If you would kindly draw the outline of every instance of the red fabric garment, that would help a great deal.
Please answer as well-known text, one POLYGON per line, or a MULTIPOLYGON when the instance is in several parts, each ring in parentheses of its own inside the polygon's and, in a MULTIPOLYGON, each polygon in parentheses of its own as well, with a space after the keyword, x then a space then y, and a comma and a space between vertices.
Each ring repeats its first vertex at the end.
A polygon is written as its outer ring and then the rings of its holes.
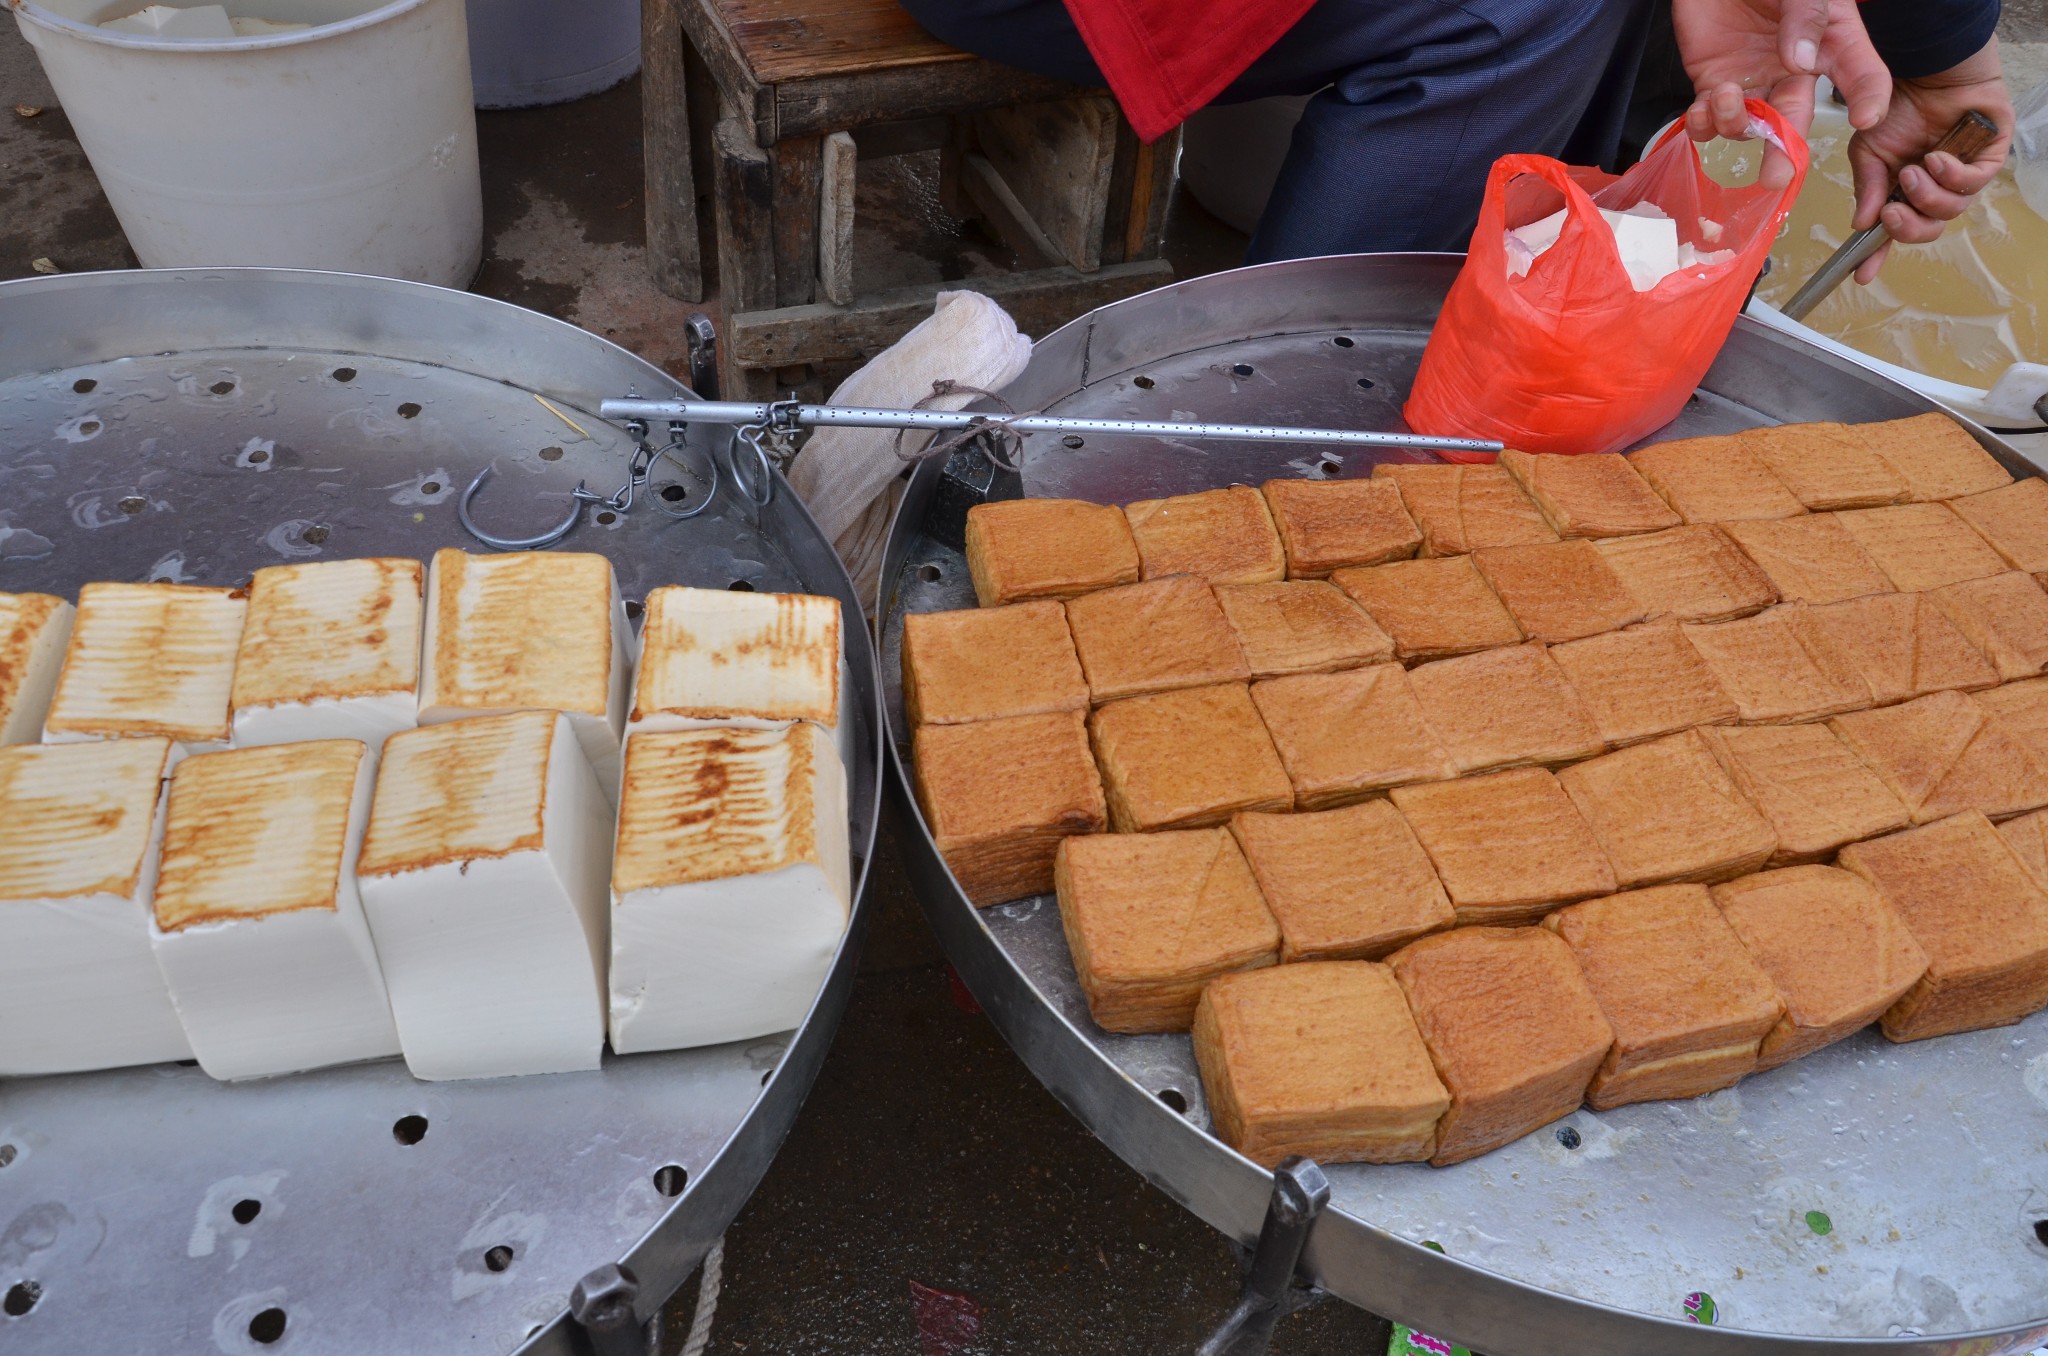
POLYGON ((1063 0, 1068 11, 1117 100, 1139 136, 1148 142, 1156 140, 1218 95, 1310 10, 1315 0, 1063 0))

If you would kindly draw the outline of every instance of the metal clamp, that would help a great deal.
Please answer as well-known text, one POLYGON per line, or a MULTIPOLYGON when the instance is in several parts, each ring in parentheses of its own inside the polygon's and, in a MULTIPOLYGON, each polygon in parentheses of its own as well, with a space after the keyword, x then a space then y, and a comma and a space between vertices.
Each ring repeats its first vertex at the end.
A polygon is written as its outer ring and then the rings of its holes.
POLYGON ((1298 1263, 1313 1224, 1330 1199, 1331 1189, 1326 1176, 1314 1160, 1292 1155, 1275 1169, 1273 1190, 1258 1241, 1247 1266, 1240 1299, 1232 1313, 1199 1349, 1198 1356, 1261 1356, 1268 1350, 1279 1319, 1323 1298, 1321 1292, 1295 1281, 1298 1263))
MULTIPOLYGON (((649 438, 649 427, 645 420, 633 419, 623 425, 636 444, 625 484, 608 496, 591 491, 581 479, 571 491, 572 511, 554 527, 530 537, 512 538, 484 531, 473 518, 472 504, 481 489, 494 473, 494 465, 487 464, 468 485, 457 503, 457 517, 463 528, 484 545, 506 551, 547 549, 560 543, 576 525, 586 508, 623 514, 632 508, 640 490, 650 477, 652 465, 657 456, 668 455, 682 465, 670 452, 682 442, 685 425, 670 422, 668 445, 657 452, 649 438)), ((711 463, 711 482, 702 501, 693 508, 678 511, 656 501, 657 508, 667 516, 678 520, 696 516, 708 508, 717 491, 717 467, 711 463)))

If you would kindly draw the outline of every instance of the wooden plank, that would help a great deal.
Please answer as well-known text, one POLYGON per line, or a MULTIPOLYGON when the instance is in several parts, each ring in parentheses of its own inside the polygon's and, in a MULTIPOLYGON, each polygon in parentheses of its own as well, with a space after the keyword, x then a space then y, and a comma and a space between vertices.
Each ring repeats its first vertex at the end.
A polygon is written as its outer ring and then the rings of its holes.
POLYGON ((774 240, 777 306, 807 304, 815 298, 819 255, 820 192, 822 153, 822 137, 806 137, 783 141, 772 148, 774 209, 774 240))
POLYGON ((936 116, 872 124, 855 130, 854 138, 863 158, 876 159, 941 149, 947 145, 951 130, 951 119, 936 116))
POLYGON ((778 139, 775 91, 755 78, 742 58, 718 0, 681 0, 680 18, 689 43, 712 77, 724 107, 735 110, 751 125, 752 139, 756 145, 773 145, 778 139))
POLYGON ((1056 256, 1084 273, 1101 266, 1103 230, 1119 119, 1114 103, 1100 95, 1069 100, 992 110, 976 116, 973 127, 979 148, 1056 250, 1056 256))
POLYGON ((733 310, 773 307, 777 296, 773 222, 773 176, 769 156, 751 141, 747 126, 734 116, 721 117, 714 132, 716 168, 714 213, 718 256, 718 285, 722 300, 733 310))
POLYGON ((689 302, 701 302, 704 291, 681 16, 682 0, 642 0, 642 86, 644 205, 649 270, 656 287, 665 294, 689 302))
POLYGON ((1016 253, 1020 268, 1045 268, 1065 262, 1062 252, 1047 236, 986 157, 971 150, 962 157, 960 188, 1002 241, 1016 253))
POLYGON ((774 111, 771 120, 780 138, 860 128, 875 123, 965 113, 1015 104, 1069 98, 1092 92, 1075 85, 977 60, 972 62, 834 75, 779 84, 773 87, 774 111))
POLYGON ((855 213, 856 166, 859 152, 854 138, 846 132, 836 132, 823 139, 818 247, 818 273, 822 300, 842 306, 853 301, 853 236, 855 213))
POLYGON ((772 310, 736 309, 729 320, 726 349, 735 366, 761 370, 799 362, 817 363, 865 359, 882 350, 931 314, 939 290, 981 291, 1005 307, 1024 331, 1039 337, 1089 310, 1173 281, 1172 267, 1162 259, 1103 268, 1091 276, 1065 267, 934 283, 872 295, 847 308, 821 304, 772 310))
POLYGON ((1142 148, 1124 234, 1123 257, 1131 261, 1154 259, 1162 254, 1167 216, 1178 171, 1181 148, 1182 128, 1176 127, 1160 139, 1142 148))
POLYGON ((927 34, 896 0, 718 0, 743 58, 760 83, 771 84, 829 74, 853 74, 899 66, 970 61, 975 59, 927 34))

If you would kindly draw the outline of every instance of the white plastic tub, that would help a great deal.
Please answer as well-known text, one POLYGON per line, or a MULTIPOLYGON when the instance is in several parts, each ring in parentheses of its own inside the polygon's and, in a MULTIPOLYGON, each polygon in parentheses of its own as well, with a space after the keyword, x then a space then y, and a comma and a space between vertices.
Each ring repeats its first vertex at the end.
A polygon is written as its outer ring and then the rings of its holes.
POLYGON ((229 13, 315 23, 314 29, 227 41, 169 41, 101 30, 96 23, 140 9, 143 0, 8 0, 24 37, 33 45, 137 257, 145 267, 256 265, 349 271, 464 287, 482 260, 482 213, 464 0, 398 0, 372 8, 361 0, 267 0, 258 7, 229 2, 229 13))
POLYGON ((524 107, 569 101, 612 87, 637 72, 640 62, 640 0, 468 0, 471 63, 475 105, 485 109, 524 107))

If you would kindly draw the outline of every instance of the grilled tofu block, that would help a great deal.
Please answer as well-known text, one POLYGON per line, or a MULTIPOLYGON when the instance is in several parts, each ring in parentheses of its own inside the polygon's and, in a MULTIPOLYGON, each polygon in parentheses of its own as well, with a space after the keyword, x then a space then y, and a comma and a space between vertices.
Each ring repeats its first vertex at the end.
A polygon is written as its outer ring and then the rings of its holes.
POLYGON ((1768 864, 1778 866, 1822 860, 1846 843, 1895 831, 1911 823, 1911 812, 1886 783, 1823 723, 1774 726, 1703 728, 1697 732, 1745 799, 1757 809, 1778 839, 1768 864))
POLYGON ((1522 546, 1481 549, 1471 557, 1529 640, 1558 643, 1618 629, 1644 619, 1645 612, 1593 542, 1575 540, 1522 546))
POLYGON ((2039 811, 2007 820, 1996 826, 2000 834, 2037 883, 2048 889, 2048 811, 2039 811))
POLYGON ((2013 680, 2036 677, 2048 666, 2048 593, 2025 572, 2010 571, 1929 590, 1926 595, 1994 666, 2000 679, 2013 680))
POLYGON ((1807 511, 1799 499, 1747 445, 1740 435, 1672 441, 1640 449, 1629 457, 1633 466, 1687 524, 1712 524, 1730 521, 1782 519, 1802 515, 1807 511))
POLYGON ((1391 786, 1456 776, 1452 760, 1426 721, 1411 689, 1410 676, 1397 664, 1390 663, 1337 674, 1303 675, 1266 680, 1253 685, 1250 693, 1289 777, 1298 808, 1321 809, 1350 803, 1391 786))
POLYGON ((1551 647, 1549 653, 1590 714, 1597 735, 1607 745, 1617 748, 1693 727, 1734 723, 1737 709, 1675 623, 1651 623, 1551 647))
POLYGON ((1452 902, 1460 927, 1478 923, 1519 924, 1532 922, 1567 902, 1615 891, 1616 876, 1590 827, 1552 773, 1536 767, 1396 788, 1389 795, 1428 854, 1452 902))
POLYGON ((1280 961, 1376 959, 1419 936, 1450 927, 1455 919, 1448 897, 1412 829, 1387 800, 1380 799, 1332 810, 1295 814, 1249 813, 1233 816, 1230 827, 1282 932, 1280 961))
POLYGON ((1845 511, 1837 515, 1843 526, 1900 591, 1917 591, 1996 574, 2007 568, 1996 552, 1945 503, 1907 503, 1881 508, 1845 511))
POLYGON ((1390 479, 1399 485, 1404 505, 1422 533, 1421 556, 1434 557, 1463 554, 1485 547, 1507 546, 1559 540, 1535 503, 1502 467, 1495 465, 1380 463, 1373 468, 1374 479, 1390 479))
POLYGON ((2030 679, 1975 693, 1973 699, 1989 718, 1992 724, 2021 745, 2038 766, 2048 769, 2048 679, 2030 679))
POLYGON ((1088 729, 1107 793, 1111 826, 1120 832, 1221 825, 1238 811, 1287 810, 1295 803, 1289 777, 1245 684, 1221 684, 1108 703, 1091 715, 1088 729))
POLYGON ((1053 599, 997 607, 905 615, 902 647, 903 691, 906 712, 912 724, 951 724, 1012 716, 1088 710, 1091 695, 1077 656, 1063 604, 1053 599))
POLYGON ((1470 653, 1523 640, 1522 631, 1469 555, 1442 559, 1407 561, 1365 569, 1336 571, 1331 579, 1394 639, 1397 658, 1411 662, 1470 653))
POLYGON ((331 739, 364 741, 374 759, 388 735, 417 725, 424 571, 417 560, 375 558, 266 567, 254 574, 234 670, 231 703, 234 745, 242 747, 331 739))
POLYGON ((2004 818, 2048 805, 2048 773, 1973 700, 1960 692, 1940 692, 1892 707, 1835 717, 1828 725, 1908 807, 1916 824, 1928 823, 1967 810, 1977 810, 1992 818, 2004 818))
MULTIPOLYGON (((642 624, 642 652, 625 721, 627 733, 714 727, 777 728, 795 720, 816 723, 835 739, 841 763, 851 759, 850 680, 844 657, 840 602, 831 597, 667 586, 649 592, 642 624)), ((1032 660, 1028 653, 1010 655, 1010 673, 1020 673, 1032 660)))
POLYGON ((1690 525, 1658 532, 1598 541, 1599 552, 1647 618, 1697 622, 1727 620, 1751 614, 1779 600, 1777 591, 1765 574, 1717 525, 1690 525))
POLYGON ((140 735, 166 735, 189 752, 226 747, 230 737, 229 704, 237 649, 247 605, 245 591, 180 585, 95 583, 82 588, 63 665, 44 723, 43 740, 49 743, 140 735))
POLYGON ((1533 643, 1423 664, 1408 676, 1426 726, 1437 735, 1459 774, 1530 765, 1556 765, 1599 754, 1605 748, 1592 715, 1546 648, 1533 643))
POLYGON ((1730 878, 1761 867, 1778 850, 1775 831, 1726 774, 1697 731, 1686 731, 1599 757, 1563 770, 1557 778, 1592 830, 1623 888, 1668 881, 1712 881, 1730 878))
POLYGON ((1140 556, 1143 579, 1150 580, 1178 574, 1193 574, 1214 584, 1273 582, 1285 578, 1287 558, 1264 497, 1251 487, 1237 485, 1215 490, 1132 503, 1124 508, 1140 556))
POLYGON ((1946 500, 1990 490, 2011 483, 2013 478, 1970 434, 1946 414, 1930 413, 1910 418, 1849 426, 1905 482, 1909 501, 1946 500))
POLYGON ((1394 657, 1394 641, 1340 589, 1325 580, 1293 580, 1276 583, 1220 586, 1214 591, 1243 651, 1252 679, 1335 671, 1386 662, 1394 657))
POLYGON ((1250 671, 1234 630, 1208 583, 1192 575, 1178 575, 1110 589, 1068 601, 1065 608, 1074 642, 1094 703, 1219 682, 1248 681, 1250 671))
POLYGON ((2004 486, 1948 501, 1951 508, 1982 537, 2012 569, 2031 572, 2048 571, 2048 482, 2033 476, 2004 486))
POLYGON ((983 607, 1040 598, 1065 599, 1120 584, 1136 582, 1140 575, 1139 552, 1122 509, 1070 499, 1020 499, 985 502, 969 508, 965 532, 966 556, 977 599, 983 607))
POLYGON ((1872 700, 1870 687, 1813 621, 1805 605, 1787 602, 1750 618, 1708 625, 1684 625, 1681 630, 1735 704, 1743 724, 1774 724, 1798 722, 1868 707, 1872 700))
POLYGON ((74 609, 69 602, 49 594, 0 594, 0 745, 37 742, 54 692, 73 623, 74 609))
POLYGON ((1885 593, 1810 608, 1808 614, 1815 626, 1868 684, 1875 704, 1882 706, 1943 690, 1973 690, 1997 685, 2000 674, 1927 593, 1885 593))
POLYGON ((926 724, 917 731, 912 752, 916 795, 935 844, 971 902, 984 906, 1048 892, 1052 887, 1053 860, 1060 841, 1070 835, 1101 832, 1108 826, 1108 809, 1082 712, 1062 712, 942 726, 926 724))
POLYGON ((1187 1030, 1205 983, 1224 973, 1274 965, 1281 935, 1231 834, 1222 827, 1148 834, 1090 835, 1063 840, 1055 869, 1060 916, 1078 977, 1095 1022, 1105 1030, 1130 1033, 1187 1030))
POLYGON ((1662 500, 1625 457, 1617 454, 1537 455, 1511 449, 1500 454, 1498 462, 1535 501, 1552 528, 1565 538, 1621 536, 1679 526, 1682 519, 1662 500))
POLYGON ((1325 578, 1336 568, 1368 566, 1415 555, 1421 544, 1421 533, 1404 506, 1398 485, 1387 478, 1343 480, 1270 480, 1261 489, 1285 550, 1288 576, 1295 579, 1325 578))
POLYGON ((1253 1160, 1271 1167, 1292 1154, 1309 1154, 1322 1162, 1404 1162, 1425 1160, 1434 1150, 1436 1126, 1452 1100, 1436 1073, 1401 990, 1388 967, 1367 962, 1340 962, 1309 966, 1291 966, 1222 976, 1205 989, 1194 1022, 1194 1050, 1218 1136, 1253 1160))
POLYGON ((1737 522, 1723 525, 1722 531, 1757 565, 1784 601, 1823 604, 1894 590, 1889 578, 1844 526, 1838 513, 1816 513, 1803 517, 1774 521, 1737 522))
POLYGON ((1900 501, 1906 494, 1905 481, 1845 424, 1826 422, 1759 427, 1736 436, 1810 511, 1819 511, 1880 506, 1900 501))

